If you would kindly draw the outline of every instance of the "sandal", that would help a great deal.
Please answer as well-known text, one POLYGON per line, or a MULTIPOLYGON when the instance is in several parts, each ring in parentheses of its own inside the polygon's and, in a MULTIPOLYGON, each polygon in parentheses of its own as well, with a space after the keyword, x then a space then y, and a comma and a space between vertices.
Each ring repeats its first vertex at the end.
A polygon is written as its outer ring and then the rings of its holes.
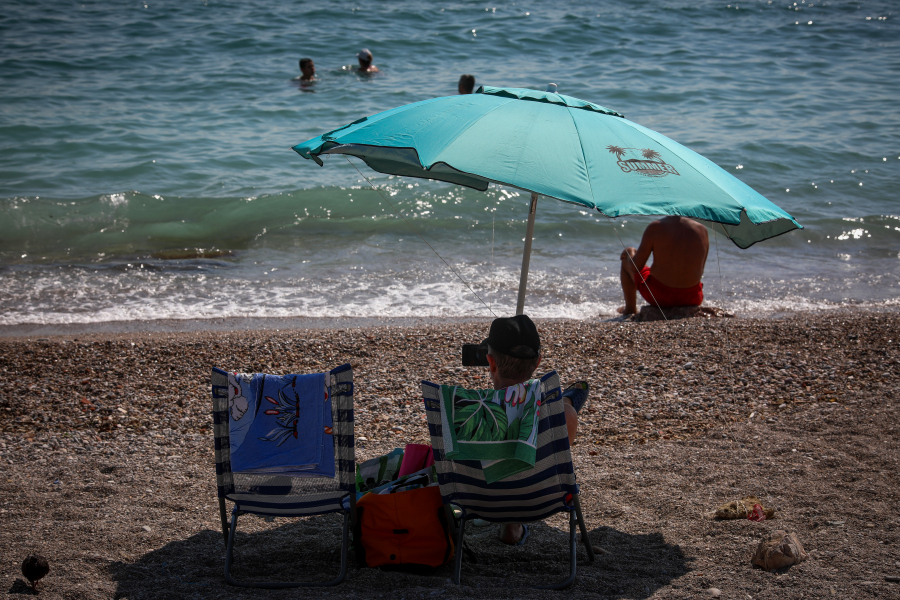
MULTIPOLYGON (((513 544, 508 544, 515 546, 523 546, 528 538, 530 534, 530 529, 526 524, 522 524, 523 530, 522 536, 517 542, 513 544)), ((502 542, 502 538, 501 541, 502 542)))
POLYGON ((528 538, 530 534, 530 530, 527 525, 523 524, 523 532, 522 536, 519 541, 514 545, 518 546, 523 546, 528 538))
POLYGON ((568 397, 572 403, 574 409, 579 412, 587 402, 588 398, 589 387, 587 381, 579 381, 570 385, 563 391, 562 396, 564 398, 568 397))

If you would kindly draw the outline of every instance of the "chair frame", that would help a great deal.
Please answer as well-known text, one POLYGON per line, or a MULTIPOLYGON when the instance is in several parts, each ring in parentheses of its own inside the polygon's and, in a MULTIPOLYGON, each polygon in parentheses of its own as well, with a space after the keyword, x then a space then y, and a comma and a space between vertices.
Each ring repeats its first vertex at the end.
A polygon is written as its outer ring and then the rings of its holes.
POLYGON ((351 490, 344 496, 349 498, 349 509, 342 508, 337 511, 333 509, 318 513, 284 514, 273 514, 247 507, 242 508, 239 500, 228 497, 228 485, 223 485, 226 475, 230 475, 230 458, 228 440, 228 422, 227 402, 222 401, 228 380, 221 382, 222 374, 213 369, 212 380, 213 409, 216 446, 216 463, 220 517, 226 551, 224 574, 227 583, 238 587, 268 589, 278 589, 304 587, 328 587, 340 584, 346 577, 350 547, 350 527, 356 523, 355 466, 355 454, 353 428, 353 395, 352 368, 347 364, 325 373, 329 378, 328 385, 332 399, 332 411, 335 416, 344 412, 349 418, 349 435, 343 434, 349 444, 349 458, 340 459, 337 436, 335 440, 336 461, 341 466, 335 476, 341 477, 341 488, 348 487, 343 476, 348 471, 351 490), (246 514, 255 514, 266 517, 282 516, 287 517, 312 516, 329 512, 341 512, 343 517, 340 572, 336 578, 323 582, 300 581, 296 582, 275 582, 271 581, 247 582, 236 580, 230 573, 234 560, 233 552, 239 516, 246 514), (234 502, 230 522, 227 515, 226 499, 234 502), (335 391, 334 385, 344 386, 341 391, 335 391))
MULTIPOLYGON (((572 585, 576 579, 577 569, 577 547, 576 524, 580 531, 587 555, 589 563, 593 563, 595 559, 593 548, 590 543, 576 484, 575 490, 571 495, 571 504, 563 500, 563 505, 550 513, 542 515, 540 520, 564 510, 569 512, 569 540, 568 544, 570 552, 569 573, 566 579, 555 583, 531 586, 538 589, 562 590, 572 585)), ((436 426, 441 426, 440 407, 428 404, 435 401, 431 399, 425 385, 430 382, 423 382, 423 392, 426 410, 441 490, 448 515, 454 515, 450 504, 454 504, 451 493, 444 493, 448 483, 448 476, 442 473, 440 465, 445 461, 455 462, 443 455, 443 442, 436 426)), ((564 424, 564 408, 559 385, 558 375, 552 371, 542 377, 542 401, 539 416, 540 421, 551 419, 564 424)), ((466 523, 470 518, 464 505, 459 504, 462 514, 454 532, 456 539, 456 553, 452 582, 457 585, 461 585, 461 572, 466 523)), ((556 450, 554 454, 562 453, 564 458, 572 465, 572 472, 574 477, 574 465, 572 461, 567 434, 564 427, 553 427, 555 433, 551 443, 564 444, 564 448, 556 450)), ((492 521, 487 515, 479 515, 483 520, 492 521)), ((519 475, 525 476, 527 472, 519 475)))
POLYGON ((351 503, 351 510, 344 513, 342 531, 341 564, 339 575, 335 579, 324 582, 242 582, 235 579, 230 572, 233 561, 233 550, 238 517, 246 512, 239 510, 236 505, 232 511, 231 522, 227 538, 226 557, 224 570, 226 582, 231 585, 248 588, 277 589, 305 587, 329 587, 339 585, 346 578, 349 552, 350 552, 349 531, 351 520, 351 512, 355 512, 355 498, 351 503))
MULTIPOLYGON (((594 552, 589 540, 578 495, 573 495, 573 508, 569 511, 569 540, 568 544, 570 551, 570 568, 568 577, 564 580, 553 584, 530 586, 536 589, 564 590, 573 584, 576 578, 577 570, 577 548, 576 523, 580 530, 582 538, 588 557, 588 563, 593 563, 595 559, 594 552)), ((452 578, 454 584, 461 585, 461 573, 463 550, 465 526, 468 519, 464 514, 458 525, 456 533, 456 543, 457 553, 455 557, 454 572, 452 578)))

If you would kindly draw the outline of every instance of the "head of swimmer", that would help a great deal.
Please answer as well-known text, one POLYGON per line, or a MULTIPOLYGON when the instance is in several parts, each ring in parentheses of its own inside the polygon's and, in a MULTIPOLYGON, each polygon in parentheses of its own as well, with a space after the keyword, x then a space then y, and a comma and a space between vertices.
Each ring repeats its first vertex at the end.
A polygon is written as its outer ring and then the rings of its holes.
POLYGON ((472 94, 474 90, 475 82, 475 77, 469 74, 465 74, 460 77, 458 84, 458 90, 459 94, 472 94))
POLYGON ((358 60, 359 64, 359 71, 363 72, 378 71, 372 64, 373 60, 373 56, 370 50, 363 48, 357 55, 358 60))
POLYGON ((313 60, 309 58, 303 58, 299 60, 299 65, 301 73, 301 81, 312 81, 315 77, 315 66, 313 60))

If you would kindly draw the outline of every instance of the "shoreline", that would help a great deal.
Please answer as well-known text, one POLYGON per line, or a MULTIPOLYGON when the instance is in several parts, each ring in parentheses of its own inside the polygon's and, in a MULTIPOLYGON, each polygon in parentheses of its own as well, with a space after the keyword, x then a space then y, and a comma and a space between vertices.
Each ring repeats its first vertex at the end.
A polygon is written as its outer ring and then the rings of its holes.
MULTIPOLYGON (((360 329, 384 327, 422 327, 478 323, 490 324, 493 316, 449 317, 358 317, 336 316, 327 317, 242 317, 211 319, 162 319, 76 323, 25 323, 9 325, 0 325, 0 340, 6 340, 101 335, 125 336, 135 334, 174 334, 200 332, 273 332, 336 329, 360 329)), ((871 305, 847 305, 811 311, 776 311, 753 313, 736 313, 735 317, 740 320, 775 320, 793 318, 814 318, 837 314, 900 314, 900 306, 871 305)), ((534 317, 536 323, 602 323, 621 322, 621 316, 595 316, 583 319, 534 317)))
POLYGON ((104 334, 124 335, 146 333, 168 333, 266 331, 278 332, 292 330, 315 330, 383 327, 417 327, 440 323, 445 324, 479 322, 491 322, 489 317, 276 317, 237 317, 216 319, 164 319, 50 324, 28 323, 12 325, 0 325, 0 338, 15 338, 104 334))

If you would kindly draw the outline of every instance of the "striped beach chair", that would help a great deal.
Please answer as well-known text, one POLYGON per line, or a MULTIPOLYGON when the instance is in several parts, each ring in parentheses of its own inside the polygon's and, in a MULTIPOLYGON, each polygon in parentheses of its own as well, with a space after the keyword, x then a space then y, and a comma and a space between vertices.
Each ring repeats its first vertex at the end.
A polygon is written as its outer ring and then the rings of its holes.
MULTIPOLYGON (((580 530, 590 563, 594 561, 594 553, 588 537, 580 504, 568 437, 558 374, 554 370, 541 378, 541 402, 538 428, 536 461, 534 467, 491 484, 487 483, 480 461, 457 461, 445 458, 440 403, 440 386, 426 381, 421 382, 428 424, 442 498, 448 509, 451 504, 462 509, 457 532, 457 549, 463 548, 466 523, 474 517, 497 523, 528 523, 543 520, 559 512, 568 511, 569 517, 570 571, 566 580, 554 584, 534 586, 543 589, 564 589, 573 583, 576 576, 577 561, 576 522, 580 530)), ((457 550, 453 581, 460 584, 462 552, 457 550)))
MULTIPOLYGON (((235 415, 243 418, 242 410, 250 414, 246 397, 236 403, 233 392, 229 400, 229 389, 238 375, 214 368, 211 375, 217 484, 222 529, 226 545, 225 576, 227 583, 238 586, 270 589, 307 586, 331 586, 339 584, 346 576, 349 551, 349 528, 355 517, 355 462, 353 396, 353 378, 351 366, 347 364, 323 374, 326 397, 331 399, 331 425, 327 426, 327 411, 318 412, 326 425, 322 430, 334 441, 327 441, 334 452, 333 469, 327 451, 321 454, 324 467, 313 474, 270 467, 243 472, 233 464, 231 437, 235 415), (324 582, 239 582, 230 575, 238 517, 245 514, 253 514, 268 518, 320 515, 332 512, 344 513, 340 572, 336 579, 324 582), (226 499, 234 503, 229 525, 226 511, 226 499), (349 498, 349 510, 344 505, 344 501, 349 498)), ((275 394, 281 398, 256 398, 256 414, 265 413, 281 419, 265 441, 273 441, 268 447, 283 454, 291 441, 303 435, 304 424, 281 416, 294 410, 287 405, 291 399, 289 394, 275 394)), ((259 386, 260 397, 264 386, 259 386)))

